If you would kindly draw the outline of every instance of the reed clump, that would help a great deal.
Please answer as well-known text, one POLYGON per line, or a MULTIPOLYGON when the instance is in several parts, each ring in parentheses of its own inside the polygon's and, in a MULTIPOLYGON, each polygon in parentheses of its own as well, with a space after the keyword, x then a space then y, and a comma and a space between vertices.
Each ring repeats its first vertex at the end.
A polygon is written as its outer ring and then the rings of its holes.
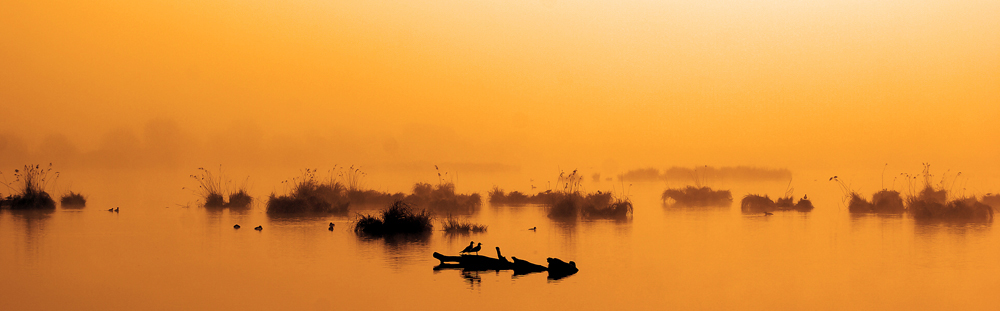
POLYGON ((907 208, 913 216, 917 219, 957 220, 980 221, 992 221, 994 214, 992 207, 972 197, 957 198, 952 200, 947 200, 947 193, 942 189, 935 189, 928 184, 919 194, 907 198, 907 208))
POLYGON ((486 232, 488 226, 474 223, 466 221, 460 221, 454 218, 450 217, 443 222, 444 231, 447 233, 458 234, 479 233, 486 232))
POLYGON ((996 209, 1000 208, 1000 194, 996 194, 988 193, 987 194, 983 196, 981 201, 995 209, 996 209))
POLYGON ((64 208, 82 208, 86 206, 86 198, 82 194, 71 191, 70 192, 62 196, 60 200, 60 205, 64 208))
POLYGON ((771 212, 777 209, 776 203, 766 195, 750 194, 746 194, 741 201, 741 211, 747 213, 752 213, 771 212))
MULTIPOLYGON (((991 206, 979 201, 974 197, 959 197, 949 200, 949 194, 945 188, 948 183, 946 181, 947 173, 935 187, 931 181, 933 176, 930 172, 930 165, 925 162, 922 176, 924 181, 922 189, 915 194, 909 196, 906 201, 906 209, 912 214, 915 219, 936 220, 979 221, 992 221, 995 212, 991 206)), ((960 171, 951 182, 952 186, 961 174, 960 171)))
POLYGON ((196 193, 203 198, 205 202, 203 206, 207 208, 247 208, 252 205, 253 199, 248 193, 248 184, 249 178, 246 179, 232 191, 228 194, 228 202, 224 195, 224 187, 223 183, 224 177, 221 166, 217 174, 205 168, 197 168, 201 172, 197 175, 190 175, 191 178, 197 181, 199 186, 196 193))
POLYGON ((0 200, 0 207, 5 207, 13 209, 30 210, 55 209, 55 202, 50 195, 45 189, 49 183, 58 178, 60 172, 52 172, 52 163, 45 169, 39 165, 26 165, 21 169, 14 170, 14 181, 10 182, 4 181, 4 184, 13 194, 8 195, 7 198, 0 200))
POLYGON ((478 193, 466 194, 457 194, 455 191, 455 184, 451 182, 442 182, 436 185, 421 182, 414 185, 412 194, 405 197, 406 201, 417 206, 422 206, 431 210, 439 211, 456 212, 464 211, 469 212, 474 211, 483 205, 481 197, 478 193))
POLYGON ((801 212, 809 212, 814 208, 811 201, 805 196, 793 204, 794 200, 789 194, 775 201, 771 199, 766 195, 749 194, 744 196, 741 202, 741 211, 745 213, 755 213, 779 211, 788 211, 793 210, 801 212))
MULTIPOLYGON (((588 204, 583 206, 583 216, 591 218, 620 219, 624 219, 633 213, 633 205, 628 197, 623 197, 621 198, 615 198, 612 200, 605 200, 597 201, 598 204, 588 204)), ((595 201, 587 200, 586 202, 590 203, 595 201)))
POLYGON ((550 199, 548 216, 551 218, 562 219, 570 219, 575 218, 579 215, 589 218, 620 219, 627 218, 633 211, 633 206, 629 198, 625 197, 615 197, 609 192, 603 192, 599 191, 595 193, 583 194, 579 192, 571 193, 557 193, 548 197, 550 199))
POLYGON ((732 203, 732 197, 729 190, 715 190, 706 186, 699 187, 691 186, 687 186, 684 188, 669 188, 664 191, 661 197, 663 201, 673 200, 677 205, 692 206, 727 206, 732 203))
POLYGON ((355 233, 377 236, 381 236, 402 233, 421 233, 428 232, 433 229, 432 218, 429 213, 424 210, 418 212, 414 212, 410 205, 402 201, 395 201, 376 215, 360 215, 354 226, 355 233))
POLYGON ((553 190, 548 190, 534 194, 527 194, 517 191, 512 191, 507 194, 504 190, 495 186, 488 193, 490 203, 496 205, 511 205, 542 204, 546 204, 552 201, 554 194, 553 190))
POLYGON ((279 196, 273 193, 269 197, 266 207, 266 212, 270 215, 311 213, 320 214, 344 214, 348 212, 350 203, 347 194, 347 188, 339 182, 331 180, 327 182, 321 182, 316 179, 316 170, 306 169, 300 177, 294 178, 288 183, 292 185, 291 193, 279 196))

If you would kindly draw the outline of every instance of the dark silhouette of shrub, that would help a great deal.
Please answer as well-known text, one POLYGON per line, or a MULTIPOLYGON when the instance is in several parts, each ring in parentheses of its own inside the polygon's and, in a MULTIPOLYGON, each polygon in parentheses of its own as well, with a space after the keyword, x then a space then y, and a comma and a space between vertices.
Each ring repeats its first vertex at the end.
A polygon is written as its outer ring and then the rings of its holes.
POLYGON ((454 218, 450 217, 443 222, 444 231, 447 233, 458 234, 463 234, 484 232, 487 230, 487 226, 479 224, 472 223, 467 221, 460 221, 454 218))
POLYGON ((410 203, 416 206, 421 206, 427 209, 436 211, 459 212, 463 211, 468 212, 474 211, 483 205, 481 197, 478 193, 466 194, 455 194, 455 183, 447 182, 443 182, 435 186, 428 183, 418 183, 414 185, 412 194, 408 195, 405 200, 410 203))
POLYGON ((726 206, 732 203, 732 197, 730 191, 726 190, 714 190, 708 187, 700 187, 688 186, 680 189, 674 188, 666 189, 660 198, 665 202, 669 199, 680 205, 689 206, 726 206))
POLYGON ((995 209, 1000 208, 1000 194, 996 194, 988 193, 982 197, 982 202, 994 208, 995 209))
POLYGON ((62 196, 60 200, 60 205, 64 208, 80 208, 85 207, 86 203, 86 198, 81 194, 70 191, 70 192, 62 196))
POLYGON ((430 214, 425 211, 415 213, 409 205, 402 201, 395 201, 385 209, 381 210, 379 215, 361 215, 355 224, 354 231, 360 234, 379 236, 401 233, 420 233, 430 231, 433 227, 430 214))
POLYGON ((247 208, 251 206, 253 199, 248 193, 247 186, 248 178, 243 181, 237 188, 229 194, 229 201, 227 202, 223 194, 224 190, 223 183, 224 176, 220 165, 218 175, 214 174, 210 171, 204 168, 197 168, 201 172, 197 175, 190 175, 190 177, 198 182, 199 187, 196 193, 202 197, 205 201, 203 206, 207 208, 247 208))
POLYGON ((747 213, 752 213, 771 212, 777 209, 777 204, 766 195, 749 194, 745 195, 741 201, 741 211, 747 213))
POLYGON ((511 191, 510 193, 506 193, 501 189, 495 186, 488 194, 490 203, 496 205, 514 205, 537 204, 547 204, 553 201, 554 191, 549 190, 535 194, 528 195, 518 191, 511 191))
POLYGON ((872 195, 872 211, 878 213, 902 213, 906 210, 901 196, 898 191, 884 189, 872 195))
POLYGON ((814 207, 811 201, 807 199, 803 198, 798 201, 793 208, 795 210, 801 212, 808 212, 815 208, 814 207))
POLYGON ((34 210, 55 209, 55 202, 45 190, 46 186, 53 180, 58 178, 59 172, 52 172, 52 166, 51 162, 47 168, 41 168, 40 165, 25 165, 23 169, 14 171, 14 181, 10 183, 4 183, 4 185, 15 193, 0 201, 0 206, 23 210, 34 210))
POLYGON ((785 196, 787 197, 783 197, 776 199, 775 203, 778 209, 789 209, 793 207, 794 205, 794 199, 790 196, 785 196))
POLYGON ((311 213, 326 214, 332 213, 339 214, 348 213, 350 202, 347 197, 347 188, 340 183, 332 180, 326 183, 320 183, 315 177, 315 170, 306 169, 301 177, 295 178, 291 181, 293 188, 290 194, 278 196, 272 193, 269 197, 265 211, 270 215, 311 213))
POLYGON ((917 219, 952 220, 981 221, 992 221, 994 212, 992 207, 977 200, 973 197, 963 198, 947 201, 947 193, 942 189, 935 189, 928 184, 918 195, 907 198, 907 208, 912 215, 917 219))

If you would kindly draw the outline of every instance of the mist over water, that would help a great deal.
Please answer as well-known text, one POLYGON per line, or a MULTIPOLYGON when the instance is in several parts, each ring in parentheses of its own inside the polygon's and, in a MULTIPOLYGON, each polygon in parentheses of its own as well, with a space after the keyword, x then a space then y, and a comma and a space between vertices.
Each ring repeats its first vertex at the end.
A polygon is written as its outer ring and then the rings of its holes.
POLYGON ((1000 199, 1000 56, 1000 1, 730 1, 368 1, 11 1, 0 6, 0 310, 244 310, 609 309, 842 310, 846 309, 995 310, 1000 239, 982 202, 1000 199), (337 181, 374 199, 422 191, 431 195, 413 197, 415 212, 428 208, 435 229, 421 234, 375 236, 355 233, 353 226, 362 215, 377 215, 389 203, 361 204, 336 187, 314 191, 325 198, 311 201, 313 213, 300 212, 298 185, 310 173, 319 183, 337 181), (513 257, 544 265, 549 257, 575 262, 580 272, 562 278, 498 271, 435 270, 434 251, 453 257, 472 241, 483 244, 479 255, 513 257), (567 199, 560 218, 549 204, 500 205, 488 203, 493 189, 567 199), (22 187, 25 164, 53 170, 42 187, 58 207, 26 209, 27 203, 49 202, 22 187), (715 194, 712 207, 693 207, 663 199, 664 190, 688 188, 715 194), (213 171, 224 204, 208 209, 198 175, 213 171), (766 201, 786 197, 799 201, 807 196, 815 208, 808 212, 784 211, 766 201), (442 231, 446 219, 487 227, 482 233, 455 234, 442 231), (626 217, 588 205, 600 199, 633 207, 626 217), (887 196, 919 209, 890 213, 875 207, 887 196), (741 200, 748 195, 768 196, 759 212, 742 212, 741 200), (83 194, 85 208, 66 208, 58 202, 70 192, 83 194), (237 208, 228 195, 241 189, 254 198, 249 208, 237 208), (270 195, 287 196, 286 213, 267 212, 270 195), (364 177, 348 183, 340 174, 354 168, 364 177), (433 205, 463 197, 461 209, 433 205), (482 205, 468 203, 473 193, 482 196, 482 205))
MULTIPOLYGON (((625 304, 647 309, 665 305, 683 308, 793 309, 802 307, 825 309, 905 307, 915 309, 991 309, 999 253, 994 246, 1000 239, 990 222, 920 222, 906 215, 847 214, 841 192, 827 180, 795 182, 795 196, 808 195, 817 207, 811 213, 777 212, 773 216, 740 213, 737 201, 743 194, 784 192, 787 182, 736 183, 725 185, 737 198, 731 206, 702 208, 672 206, 661 201, 662 183, 636 183, 627 189, 636 209, 628 220, 563 220, 547 218, 545 205, 494 206, 487 203, 476 213, 461 218, 490 226, 484 234, 450 235, 440 231, 438 214, 433 233, 423 237, 365 238, 350 230, 354 215, 333 216, 267 217, 260 203, 246 211, 207 209, 188 203, 162 204, 197 200, 192 194, 148 191, 142 196, 114 196, 117 186, 91 191, 87 208, 74 210, 60 208, 49 212, 29 212, 5 209, 0 214, 2 278, 2 298, 12 309, 125 309, 148 305, 155 309, 362 309, 435 308, 445 305, 483 305, 486 310, 524 307, 522 300, 560 308, 611 308, 625 304), (471 240, 483 243, 485 249, 501 246, 504 255, 542 263, 549 256, 575 261, 582 271, 560 280, 548 280, 544 273, 515 276, 509 271, 431 270, 438 263, 431 252, 456 253, 471 240), (106 212, 106 208, 120 206, 120 213, 106 212), (337 224, 334 231, 326 230, 329 222, 337 224)), ((152 188, 169 188, 170 181, 151 181, 152 188)), ((607 188, 606 182, 586 183, 585 188, 607 188)), ((381 207, 359 207, 355 212, 369 212, 381 207)))

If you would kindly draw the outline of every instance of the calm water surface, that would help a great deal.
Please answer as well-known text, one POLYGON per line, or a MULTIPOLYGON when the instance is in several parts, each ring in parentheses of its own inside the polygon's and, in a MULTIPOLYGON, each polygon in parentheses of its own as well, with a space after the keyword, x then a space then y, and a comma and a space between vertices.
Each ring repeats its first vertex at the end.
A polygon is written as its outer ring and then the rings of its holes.
MULTIPOLYGON (((740 214, 738 198, 749 192, 779 195, 784 185, 746 185, 729 187, 737 198, 731 208, 666 208, 659 199, 663 185, 637 185, 629 190, 636 208, 632 220, 559 222, 548 219, 542 206, 498 207, 487 205, 467 219, 490 226, 487 234, 449 235, 437 230, 428 236, 387 239, 360 238, 350 230, 353 216, 272 219, 266 216, 261 205, 246 213, 212 212, 189 204, 137 203, 127 206, 94 192, 88 207, 80 210, 58 209, 48 213, 3 211, 0 216, 0 296, 4 310, 100 310, 129 309, 282 310, 545 309, 599 310, 632 307, 637 309, 782 310, 797 309, 839 310, 852 309, 980 310, 995 309, 1000 299, 1000 238, 989 223, 920 223, 904 216, 852 216, 847 213, 836 186, 821 183, 803 185, 796 195, 808 194, 817 207, 812 213, 778 212, 770 216, 740 214), (472 240, 483 243, 484 255, 496 256, 493 247, 500 246, 504 254, 543 264, 548 256, 577 262, 580 273, 558 280, 548 280, 546 272, 514 277, 511 271, 467 273, 457 270, 434 271, 433 251, 454 255, 472 240), (109 213, 105 209, 121 205, 121 213, 109 213), (335 231, 327 231, 329 221, 336 224, 335 231), (252 229, 259 224, 265 228, 260 233, 252 229)), ((188 202, 193 198, 158 195, 166 202, 188 202)))

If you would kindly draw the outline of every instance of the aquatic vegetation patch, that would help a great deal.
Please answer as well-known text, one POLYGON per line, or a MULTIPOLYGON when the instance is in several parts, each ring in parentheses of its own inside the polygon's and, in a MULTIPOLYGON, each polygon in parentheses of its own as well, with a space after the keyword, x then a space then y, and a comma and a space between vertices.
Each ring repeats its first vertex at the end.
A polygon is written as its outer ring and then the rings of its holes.
POLYGON ((237 208, 245 208, 251 206, 253 201, 253 197, 248 194, 246 188, 240 188, 234 192, 229 195, 228 202, 224 204, 226 207, 237 208))
POLYGON ((43 168, 39 165, 26 165, 21 169, 13 171, 14 180, 10 182, 4 181, 3 184, 15 194, 7 195, 7 198, 0 200, 0 207, 8 207, 12 209, 21 209, 25 210, 34 209, 55 209, 55 202, 50 195, 45 189, 49 183, 58 178, 60 172, 52 172, 52 166, 51 162, 47 168, 43 168))
POLYGON ((741 211, 747 213, 753 213, 770 212, 776 210, 777 206, 775 202, 766 195, 750 194, 745 195, 741 201, 741 211))
POLYGON ((569 193, 558 192, 553 195, 548 195, 549 203, 548 217, 558 219, 574 219, 579 215, 588 218, 624 219, 633 213, 633 206, 630 200, 626 197, 617 198, 609 192, 599 192, 591 193, 585 195, 579 192, 569 193))
POLYGON ((510 205, 541 204, 546 204, 552 201, 554 194, 553 190, 548 190, 534 194, 527 194, 517 191, 512 191, 506 194, 504 190, 494 186, 494 188, 488 192, 489 202, 494 205, 510 205))
POLYGON ((696 180, 703 178, 711 178, 715 180, 750 181, 768 181, 787 180, 791 178, 792 174, 790 170, 786 169, 774 169, 742 166, 732 167, 714 167, 706 166, 690 168, 691 167, 675 167, 677 166, 662 170, 654 168, 644 168, 631 170, 617 176, 619 180, 634 182, 677 181, 690 182, 692 178, 696 180))
MULTIPOLYGON (((633 213, 633 206, 631 202, 626 196, 622 198, 616 198, 612 201, 601 201, 606 205, 590 204, 584 205, 583 210, 583 216, 591 218, 622 219, 626 218, 633 213)), ((584 201, 589 203, 593 201, 588 200, 584 201)))
POLYGON ((672 200, 677 204, 687 206, 727 206, 732 203, 732 197, 729 190, 715 190, 709 187, 703 186, 704 187, 687 186, 684 188, 667 188, 660 197, 665 202, 672 200))
POLYGON ((443 228, 445 232, 450 233, 459 234, 478 233, 485 232, 488 226, 480 224, 473 223, 466 221, 460 221, 454 218, 450 217, 443 222, 443 228))
POLYGON ((190 175, 191 178, 198 182, 198 188, 195 192, 204 199, 204 207, 209 208, 247 208, 251 206, 253 199, 248 193, 248 185, 249 178, 245 179, 236 189, 230 192, 228 196, 229 200, 225 200, 223 183, 224 177, 221 166, 220 166, 217 174, 204 168, 197 168, 201 172, 197 175, 190 175))
POLYGON ((86 198, 82 194, 71 191, 70 192, 62 196, 60 200, 60 205, 64 208, 80 208, 85 207, 86 203, 86 198))
POLYGON ((996 194, 988 193, 982 197, 982 202, 994 208, 995 209, 1000 208, 1000 194, 996 194))
POLYGON ((947 193, 942 189, 935 189, 928 185, 916 196, 907 197, 906 205, 909 212, 917 219, 957 220, 980 221, 992 221, 994 214, 993 208, 986 204, 977 200, 973 197, 958 198, 953 200, 947 200, 947 193))
POLYGON ((457 194, 455 191, 455 184, 450 182, 443 182, 436 185, 421 182, 414 185, 412 194, 406 196, 405 201, 416 206, 420 206, 430 210, 449 212, 471 212, 481 207, 482 203, 481 197, 478 193, 466 194, 457 194))
POLYGON ((432 218, 427 211, 414 212, 410 205, 402 201, 395 201, 389 206, 381 211, 376 215, 367 214, 365 215, 360 215, 354 226, 354 231, 360 234, 373 235, 378 236, 401 233, 419 233, 431 231, 433 227, 432 218))
POLYGON ((311 169, 306 169, 300 177, 294 178, 289 182, 292 186, 291 193, 279 196, 273 193, 269 197, 266 206, 266 212, 271 215, 286 214, 314 213, 321 214, 343 214, 348 212, 350 203, 347 194, 347 188, 338 181, 321 182, 316 179, 315 175, 316 171, 311 169))

